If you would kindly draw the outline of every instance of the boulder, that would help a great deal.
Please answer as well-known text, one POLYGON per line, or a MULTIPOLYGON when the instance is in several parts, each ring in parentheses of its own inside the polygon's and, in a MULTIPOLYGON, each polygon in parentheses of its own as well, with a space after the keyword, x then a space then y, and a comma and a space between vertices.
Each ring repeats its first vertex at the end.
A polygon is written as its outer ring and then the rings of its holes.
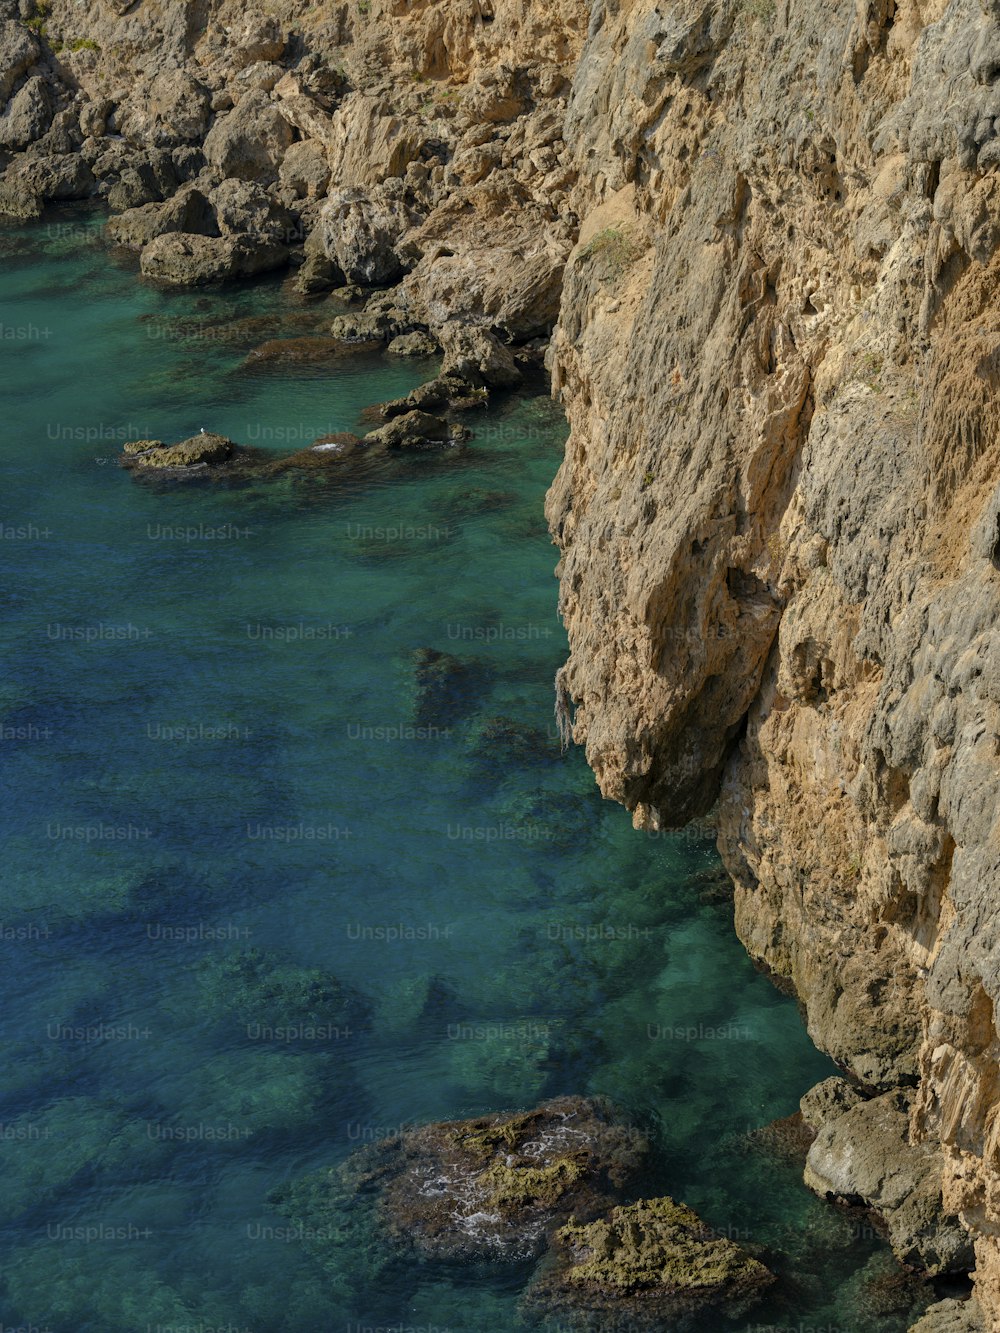
POLYGON ((284 71, 280 65, 266 61, 258 61, 245 67, 237 74, 236 81, 240 88, 247 89, 260 89, 266 92, 271 92, 284 75, 284 71))
POLYGON ((483 406, 489 400, 485 390, 478 390, 456 375, 443 375, 418 386, 405 397, 374 405, 362 414, 371 419, 391 420, 416 410, 427 412, 445 408, 453 410, 464 410, 474 405, 483 406))
POLYGON ((230 64, 237 70, 243 70, 261 62, 271 63, 280 60, 286 48, 287 38, 278 18, 272 15, 265 16, 258 13, 245 17, 242 26, 232 26, 226 35, 226 48, 230 64))
POLYGON ((176 232, 155 237, 141 252, 140 268, 144 276, 174 286, 197 286, 248 276, 282 267, 288 262, 288 248, 277 242, 242 236, 213 237, 176 232))
POLYGON ((206 160, 224 176, 246 180, 269 182, 275 180, 284 157, 294 138, 294 130, 265 92, 255 89, 249 92, 229 114, 217 120, 203 142, 206 160))
POLYGON ((870 1208, 885 1223, 892 1248, 901 1262, 933 1274, 968 1272, 974 1263, 970 1237, 957 1218, 945 1212, 942 1197, 942 1154, 930 1144, 910 1141, 909 1116, 913 1095, 909 1090, 892 1092, 861 1102, 829 1118, 820 1127, 806 1159, 805 1184, 823 1199, 870 1208))
POLYGON ((237 179, 227 179, 211 192, 211 202, 219 228, 223 234, 250 234, 269 238, 288 245, 301 239, 301 229, 297 216, 275 201, 259 184, 237 179))
POLYGON ((211 114, 211 102, 209 90, 185 70, 175 68, 158 72, 140 96, 131 97, 120 123, 121 133, 134 144, 167 147, 201 142, 206 134, 211 114))
POLYGON ((555 1233, 551 1256, 525 1297, 528 1307, 552 1316, 600 1316, 601 1329, 662 1328, 699 1311, 716 1310, 723 1316, 737 1317, 750 1308, 776 1279, 768 1269, 731 1240, 717 1235, 689 1208, 665 1196, 613 1208, 608 1215, 587 1224, 574 1220, 555 1233))
POLYGON ((19 157, 8 170, 5 179, 16 193, 20 191, 43 200, 79 200, 91 196, 97 185, 90 167, 79 152, 31 157, 19 157))
POLYGON ((295 279, 295 290, 303 296, 312 296, 329 292, 343 281, 343 276, 335 262, 328 259, 324 253, 307 253, 295 279))
POLYGON ((213 465, 228 461, 233 457, 237 447, 230 439, 213 433, 203 433, 173 445, 168 446, 159 441, 144 440, 128 442, 123 447, 124 461, 127 465, 144 468, 166 469, 213 465))
POLYGON ((348 282, 371 286, 388 285, 402 276, 405 268, 395 247, 410 224, 408 211, 402 201, 380 186, 368 192, 357 189, 338 189, 332 192, 320 215, 326 254, 339 265, 348 282))
POLYGON ((43 78, 37 76, 27 80, 10 101, 4 113, 0 118, 0 147, 16 151, 22 150, 40 138, 50 126, 53 116, 53 109, 47 84, 43 78))
POLYGON ((33 155, 38 157, 77 154, 82 147, 83 141, 76 112, 73 107, 67 107, 53 115, 50 126, 35 142, 32 148, 33 155))
POLYGON ((526 80, 521 72, 500 63, 483 67, 470 82, 462 99, 462 109, 468 122, 473 125, 497 124, 514 120, 526 111, 530 103, 526 80))
POLYGON ((282 187, 290 192, 293 198, 321 199, 329 185, 330 171, 325 150, 321 144, 313 140, 305 140, 292 144, 283 158, 279 172, 279 180, 282 187))
POLYGON ((522 376, 509 349, 487 329, 450 320, 437 331, 444 354, 443 373, 456 375, 474 384, 481 384, 493 387, 510 387, 521 382, 522 376))
POLYGON ((842 1115, 865 1100, 863 1094, 852 1084, 845 1079, 838 1077, 831 1077, 813 1087, 800 1099, 800 1111, 805 1122, 815 1130, 842 1115))
POLYGON ((414 308, 423 311, 422 322, 436 330, 451 318, 501 331, 515 341, 548 335, 558 318, 565 266, 572 247, 572 234, 516 188, 493 186, 490 180, 477 187, 453 190, 422 223, 413 227, 399 243, 400 256, 409 269, 402 288, 414 308))
POLYGON ((282 113, 299 132, 304 140, 316 140, 325 145, 336 143, 337 131, 327 106, 327 99, 314 96, 297 72, 285 74, 274 90, 281 101, 282 113))
POLYGON ((954 1299, 944 1300, 929 1307, 921 1319, 911 1326, 910 1333, 986 1333, 987 1325, 977 1301, 973 1298, 965 1301, 954 1299))
POLYGON ((153 203, 130 209, 118 217, 110 219, 106 228, 108 237, 113 243, 141 250, 156 238, 172 233, 216 237, 220 234, 214 210, 208 197, 197 187, 185 186, 164 204, 153 203))
POLYGON ((6 103, 18 80, 40 57, 41 49, 33 34, 20 23, 12 20, 2 20, 0 24, 0 104, 6 103))
POLYGON ((440 350, 440 346, 434 337, 427 332, 415 331, 410 333, 399 335, 392 339, 387 348, 388 353, 395 356, 410 358, 429 357, 437 354, 440 350))
POLYGON ((80 128, 85 137, 92 137, 99 138, 107 133, 107 122, 114 108, 113 102, 106 98, 98 98, 84 102, 80 110, 79 117, 80 128))
POLYGON ((160 201, 162 198, 150 171, 140 168, 126 168, 108 191, 107 200, 109 207, 117 213, 123 213, 160 201))
POLYGON ((346 1164, 345 1173, 359 1192, 377 1192, 379 1220, 388 1244, 422 1260, 517 1262, 541 1254, 549 1232, 569 1217, 592 1218, 611 1205, 614 1195, 634 1179, 649 1151, 645 1136, 620 1120, 608 1103, 599 1100, 565 1097, 524 1113, 492 1115, 464 1121, 431 1123, 363 1149, 346 1164))
POLYGON ((400 333, 400 327, 391 317, 381 312, 360 311, 356 313, 339 315, 331 322, 330 331, 333 336, 346 342, 368 342, 375 341, 384 342, 400 333))
POLYGON ((368 444, 389 449, 406 449, 446 442, 450 439, 461 438, 460 427, 456 433, 456 427, 442 418, 434 416, 422 411, 415 410, 396 417, 386 425, 367 434, 364 438, 368 444))
POLYGON ((43 209, 43 200, 23 180, 9 176, 0 180, 0 215, 21 220, 31 220, 41 216, 43 209))

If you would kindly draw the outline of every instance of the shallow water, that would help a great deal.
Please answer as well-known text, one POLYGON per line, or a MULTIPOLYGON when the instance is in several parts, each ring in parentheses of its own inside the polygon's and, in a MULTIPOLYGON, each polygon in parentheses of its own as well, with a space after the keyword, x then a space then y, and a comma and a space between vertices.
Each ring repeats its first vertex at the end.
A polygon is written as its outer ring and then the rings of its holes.
POLYGON ((125 438, 179 439, 203 426, 280 453, 357 424, 365 405, 407 391, 436 368, 366 354, 327 371, 250 374, 241 363, 256 341, 310 330, 330 314, 295 305, 276 282, 212 294, 159 294, 108 260, 95 221, 66 218, 0 233, 0 352, 3 368, 3 669, 0 721, 6 783, 0 899, 0 1323, 73 1333, 228 1326, 250 1333, 387 1326, 463 1331, 518 1328, 526 1271, 378 1269, 375 1254, 344 1246, 324 1270, 267 1200, 273 1188, 413 1123, 527 1106, 558 1093, 606 1093, 651 1130, 658 1152, 645 1192, 673 1192, 732 1238, 763 1246, 786 1278, 773 1298, 740 1324, 898 1333, 907 1313, 876 1314, 864 1281, 890 1269, 881 1243, 804 1192, 799 1169, 747 1148, 746 1132, 795 1110, 800 1093, 833 1070, 808 1042, 795 1007, 752 970, 711 887, 715 849, 697 835, 641 836, 620 808, 602 801, 579 752, 561 757, 552 724, 552 678, 566 651, 540 502, 559 460, 566 427, 546 397, 511 399, 478 416, 470 445, 318 481, 139 483, 115 465, 125 438), (463 675, 415 721, 413 653, 429 647, 464 658, 463 675), (512 719, 510 749, 481 738, 485 720, 512 719))

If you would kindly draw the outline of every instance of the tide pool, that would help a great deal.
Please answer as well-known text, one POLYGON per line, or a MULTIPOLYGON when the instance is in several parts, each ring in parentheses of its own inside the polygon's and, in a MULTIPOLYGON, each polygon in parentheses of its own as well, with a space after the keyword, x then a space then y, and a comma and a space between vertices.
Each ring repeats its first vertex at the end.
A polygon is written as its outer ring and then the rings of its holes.
POLYGON ((541 504, 566 438, 560 411, 540 392, 506 399, 471 417, 468 445, 309 477, 241 483, 136 479, 116 466, 125 439, 178 440, 203 428, 282 453, 358 424, 361 410, 430 378, 437 365, 361 354, 331 368, 254 373, 244 358, 262 340, 323 330, 331 311, 296 303, 275 280, 216 293, 162 294, 111 261, 100 241, 100 220, 73 214, 0 234, 4 608, 0 738, 5 784, 0 922, 0 1324, 81 1333, 234 1327, 249 1333, 402 1327, 466 1333, 518 1329, 529 1271, 381 1266, 377 1239, 339 1236, 331 1269, 271 1204, 271 1191, 416 1123, 530 1106, 556 1094, 606 1094, 652 1134, 657 1156, 643 1193, 671 1193, 739 1243, 761 1246, 784 1280, 739 1328, 817 1326, 859 1333, 902 1333, 913 1293, 895 1291, 887 1249, 866 1228, 809 1196, 795 1164, 760 1151, 748 1133, 796 1110, 802 1092, 835 1069, 809 1043, 795 1005, 755 973, 733 933, 714 846, 702 833, 642 836, 621 809, 602 800, 580 752, 561 754, 553 716, 553 677, 566 652, 541 504))

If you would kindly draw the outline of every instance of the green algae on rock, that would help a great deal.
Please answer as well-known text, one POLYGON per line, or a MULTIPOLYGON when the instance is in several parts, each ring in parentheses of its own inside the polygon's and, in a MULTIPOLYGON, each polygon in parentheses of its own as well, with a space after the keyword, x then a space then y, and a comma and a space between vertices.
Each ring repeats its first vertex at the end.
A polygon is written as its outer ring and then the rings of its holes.
POLYGON ((619 1118, 610 1104, 602 1100, 567 1097, 550 1101, 531 1111, 425 1125, 361 1149, 345 1165, 341 1176, 361 1195, 375 1195, 377 1219, 386 1239, 397 1250, 431 1260, 485 1260, 502 1263, 522 1261, 542 1254, 549 1231, 572 1216, 592 1219, 606 1209, 635 1176, 649 1151, 645 1135, 619 1118))
POLYGON ((525 1297, 529 1308, 570 1318, 599 1316, 601 1329, 674 1319, 711 1307, 735 1317, 748 1309, 775 1280, 773 1273, 734 1242, 711 1231, 693 1210, 665 1196, 613 1208, 609 1215, 585 1225, 575 1219, 560 1229, 553 1239, 553 1261, 542 1270, 525 1297))

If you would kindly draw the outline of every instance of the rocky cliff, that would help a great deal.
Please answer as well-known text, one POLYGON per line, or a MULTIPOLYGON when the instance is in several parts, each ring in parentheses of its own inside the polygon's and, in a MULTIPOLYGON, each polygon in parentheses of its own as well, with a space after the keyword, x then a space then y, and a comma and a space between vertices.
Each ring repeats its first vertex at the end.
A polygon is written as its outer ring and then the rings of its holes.
MULTIPOLYGON (((915 1226, 926 1235, 956 1215, 975 1245, 976 1284, 988 1327, 1000 1327, 1000 1112, 998 1090, 1000 646, 1000 323, 995 294, 1000 265, 1000 6, 972 0, 671 4, 596 4, 570 103, 566 137, 580 171, 573 204, 584 221, 568 271, 552 369, 573 430, 549 503, 549 519, 561 549, 562 607, 572 647, 558 686, 604 792, 634 810, 637 824, 675 826, 719 800, 720 847, 737 887, 737 928, 752 956, 801 999, 813 1038, 864 1088, 845 1150, 825 1128, 809 1158, 813 1187, 894 1211, 901 1201, 850 1146, 895 1138, 944 1197, 915 1226)), ((929 1266, 961 1266, 960 1244, 929 1266)))
MULTIPOLYGON (((1000 1327, 1000 1125, 997 1028, 1000 729, 997 618, 1000 607, 1000 311, 1000 5, 994 0, 551 0, 289 0, 281 5, 212 0, 0 0, 0 212, 29 218, 50 200, 99 198, 113 213, 108 232, 156 282, 195 284, 293 264, 304 296, 343 286, 374 291, 334 329, 345 338, 432 336, 451 368, 499 385, 518 379, 517 347, 547 341, 554 385, 572 424, 565 460, 548 498, 571 654, 557 681, 559 701, 607 796, 625 803, 641 826, 677 826, 717 804, 722 852, 737 886, 737 927, 752 956, 801 1001, 812 1035, 853 1081, 806 1099, 817 1135, 806 1176, 816 1190, 881 1210, 900 1255, 936 1272, 974 1267, 986 1327, 1000 1327), (894 1168, 851 1149, 866 1141, 893 1153, 894 1168)), ((939 1328, 978 1327, 973 1304, 941 1310, 939 1328)))

